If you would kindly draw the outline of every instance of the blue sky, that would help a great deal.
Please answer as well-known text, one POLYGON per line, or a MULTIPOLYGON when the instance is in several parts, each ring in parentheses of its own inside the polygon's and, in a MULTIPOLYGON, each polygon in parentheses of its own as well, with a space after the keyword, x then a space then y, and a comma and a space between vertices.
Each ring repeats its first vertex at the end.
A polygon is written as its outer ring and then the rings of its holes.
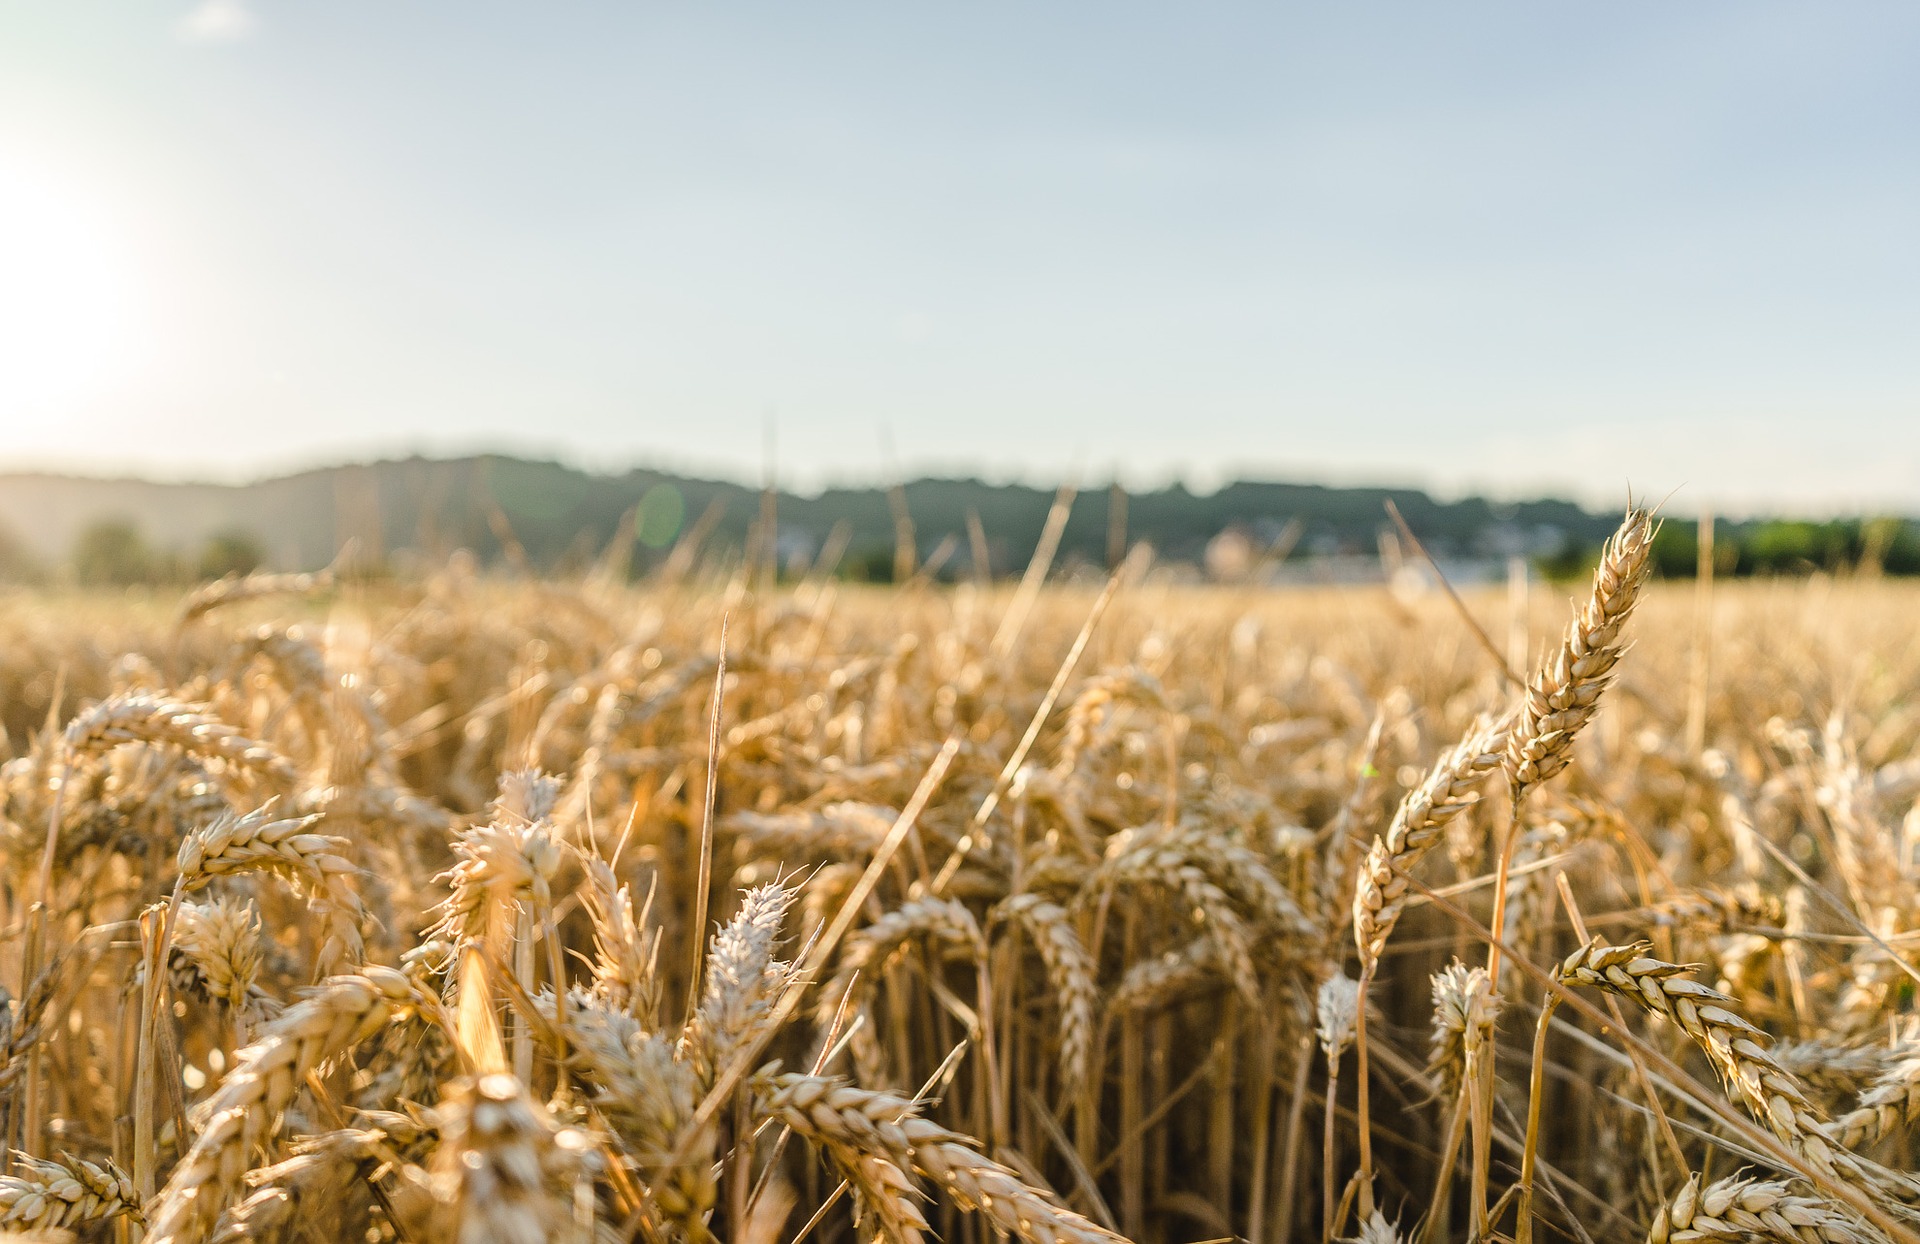
POLYGON ((1617 500, 1628 484, 1695 503, 1836 511, 1920 503, 1920 6, 1880 4, 631 4, 0 0, 0 463, 230 477, 374 453, 517 447, 607 469, 643 461, 759 479, 770 439, 779 476, 802 486, 922 470, 1200 484, 1238 476, 1384 481, 1617 500))

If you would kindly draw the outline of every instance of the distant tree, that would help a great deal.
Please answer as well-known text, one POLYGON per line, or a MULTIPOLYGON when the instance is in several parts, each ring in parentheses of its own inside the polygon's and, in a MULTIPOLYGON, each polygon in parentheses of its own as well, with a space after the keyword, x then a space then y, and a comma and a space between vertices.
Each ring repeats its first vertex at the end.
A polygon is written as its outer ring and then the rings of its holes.
POLYGON ((1658 577, 1679 579, 1695 577, 1698 572, 1699 524, 1693 521, 1666 519, 1661 524, 1655 535, 1651 550, 1651 559, 1658 577))
POLYGON ((1846 534, 1840 524, 1820 524, 1808 521, 1775 520, 1758 523, 1742 540, 1741 569, 1750 573, 1771 574, 1797 574, 1815 570, 1836 570, 1846 559, 1846 534))
POLYGON ((842 573, 844 577, 856 582, 879 583, 892 583, 895 572, 895 556, 892 547, 875 545, 845 557, 842 562, 842 573))
POLYGON ((208 539, 200 554, 197 571, 200 578, 217 579, 230 574, 245 575, 259 568, 265 560, 264 551, 259 542, 251 533, 236 529, 230 529, 215 534, 208 539))
POLYGON ((78 582, 88 585, 127 585, 153 582, 163 577, 166 567, 131 521, 119 518, 97 521, 84 530, 76 541, 72 557, 73 569, 78 582))
POLYGON ((1908 521, 1889 519, 1884 521, 1892 526, 1887 536, 1882 561, 1883 570, 1889 574, 1904 575, 1920 574, 1920 528, 1908 521))
POLYGON ((1563 540, 1559 548, 1552 552, 1539 554, 1533 558, 1533 568, 1547 581, 1558 584, 1576 582, 1587 578, 1598 562, 1601 550, 1600 544, 1568 536, 1563 540))

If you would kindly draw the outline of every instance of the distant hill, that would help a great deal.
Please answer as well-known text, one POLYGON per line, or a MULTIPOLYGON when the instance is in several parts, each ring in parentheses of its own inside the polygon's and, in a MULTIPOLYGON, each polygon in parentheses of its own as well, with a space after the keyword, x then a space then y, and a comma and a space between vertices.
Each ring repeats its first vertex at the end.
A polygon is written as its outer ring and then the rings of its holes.
MULTIPOLYGON (((186 556, 222 533, 248 534, 276 569, 324 566, 350 537, 385 554, 409 549, 431 557, 466 547, 487 561, 500 557, 507 532, 542 569, 592 556, 608 545, 622 521, 634 521, 644 539, 633 552, 641 567, 714 506, 709 548, 742 548, 762 508, 761 492, 738 484, 642 470, 598 476, 562 464, 487 455, 443 460, 419 458, 320 468, 242 485, 174 483, 27 473, 0 474, 0 533, 44 565, 63 561, 89 526, 125 519, 154 547, 186 556)), ((1553 499, 1499 506, 1479 498, 1439 503, 1420 491, 1238 481, 1208 495, 1177 485, 1124 498, 1127 537, 1151 542, 1165 558, 1198 561, 1216 535, 1232 529, 1260 549, 1286 533, 1299 550, 1319 554, 1374 554, 1390 497, 1439 556, 1470 558, 1555 551, 1565 541, 1588 543, 1603 537, 1615 520, 1553 499)), ((1020 569, 1038 541, 1054 494, 1024 485, 993 485, 967 479, 923 479, 904 484, 904 497, 921 557, 950 537, 958 541, 955 565, 968 565, 968 513, 978 514, 996 574, 1020 569)), ((896 528, 888 491, 880 488, 833 488, 811 496, 779 492, 774 505, 783 555, 810 558, 838 524, 846 524, 846 561, 853 567, 891 565, 896 528)), ((1061 557, 1104 564, 1109 547, 1112 493, 1102 486, 1079 495, 1063 535, 1061 557)))
MULTIPOLYGON (((109 521, 129 525, 147 545, 192 567, 208 543, 229 536, 252 544, 273 569, 307 569, 326 565, 349 539, 377 557, 410 552, 434 560, 463 547, 488 562, 520 556, 543 571, 583 565, 607 547, 625 522, 633 527, 632 565, 638 572, 659 561, 686 530, 707 516, 706 552, 743 549, 765 503, 758 489, 642 469, 601 476, 556 463, 482 455, 449 459, 414 458, 320 468, 241 485, 174 483, 27 473, 0 474, 0 577, 19 577, 21 566, 66 567, 83 535, 109 521)), ((1376 558, 1390 498, 1436 556, 1467 575, 1496 572, 1510 555, 1574 564, 1596 547, 1618 519, 1555 499, 1498 504, 1476 496, 1443 503, 1418 490, 1242 481, 1202 495, 1177 485, 1124 497, 1124 535, 1151 543, 1163 559, 1204 564, 1212 551, 1246 560, 1285 550, 1318 565, 1376 558)), ((969 514, 977 514, 995 575, 1019 572, 1039 539, 1054 494, 1034 487, 931 478, 905 483, 903 493, 920 559, 953 539, 952 571, 971 571, 969 514)), ((780 554, 787 565, 810 562, 838 527, 844 536, 843 572, 885 579, 893 564, 897 525, 887 489, 835 488, 810 496, 781 492, 774 499, 780 554)), ((1920 569, 1920 536, 1911 525, 1748 524, 1722 532, 1731 570, 1852 562, 1866 553, 1890 570, 1920 569), (1769 531, 1776 562, 1743 563, 1745 539, 1769 531)), ((1101 486, 1079 495, 1063 534, 1060 565, 1107 563, 1116 494, 1101 486)), ((1692 524, 1669 523, 1665 561, 1669 572, 1691 572, 1692 524)))

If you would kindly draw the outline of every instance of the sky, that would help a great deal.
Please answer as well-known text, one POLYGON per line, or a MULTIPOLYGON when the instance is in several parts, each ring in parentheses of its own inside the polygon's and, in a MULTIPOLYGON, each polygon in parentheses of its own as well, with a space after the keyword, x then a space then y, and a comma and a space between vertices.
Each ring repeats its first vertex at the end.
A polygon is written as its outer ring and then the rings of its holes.
POLYGON ((930 472, 1208 487, 1233 477, 1414 483, 1448 494, 1674 495, 1679 509, 1920 510, 1920 5, 1901 3, 1251 3, 583 3, 0 0, 0 466, 232 479, 376 455, 509 449, 609 471, 642 464, 807 487, 930 472))

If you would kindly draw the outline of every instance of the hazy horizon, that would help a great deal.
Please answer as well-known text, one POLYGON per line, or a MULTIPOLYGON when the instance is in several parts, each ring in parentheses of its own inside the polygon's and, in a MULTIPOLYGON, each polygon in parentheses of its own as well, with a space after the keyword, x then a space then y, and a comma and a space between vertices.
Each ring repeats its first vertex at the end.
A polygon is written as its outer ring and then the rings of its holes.
POLYGON ((1612 506, 1628 489, 1731 512, 1920 512, 1920 135, 1902 121, 1920 107, 1920 10, 1901 5, 1732 4, 1545 9, 1514 3, 1373 7, 1113 5, 670 9, 569 3, 540 10, 297 6, 249 0, 140 0, 105 16, 45 0, 0 9, 0 468, 239 481, 356 459, 495 450, 614 472, 635 465, 803 490, 931 474, 1205 489, 1235 478, 1420 487, 1439 495, 1558 496, 1612 506))

